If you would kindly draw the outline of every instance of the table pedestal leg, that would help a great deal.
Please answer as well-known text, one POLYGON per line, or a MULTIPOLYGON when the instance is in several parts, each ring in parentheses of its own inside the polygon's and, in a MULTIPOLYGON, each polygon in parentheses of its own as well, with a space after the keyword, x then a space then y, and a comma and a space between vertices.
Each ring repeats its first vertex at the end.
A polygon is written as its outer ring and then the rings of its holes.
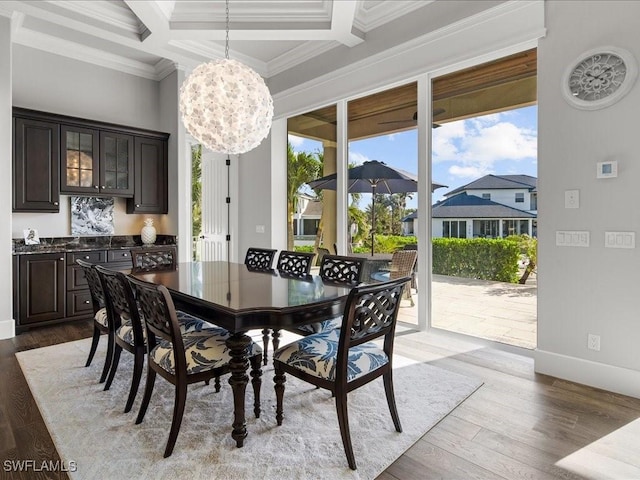
POLYGON ((225 341, 231 357, 229 364, 231 375, 229 382, 233 390, 234 404, 234 417, 232 437, 236 442, 237 448, 242 447, 247 434, 245 416, 245 393, 249 378, 247 374, 249 363, 247 352, 252 339, 243 332, 233 334, 225 341))

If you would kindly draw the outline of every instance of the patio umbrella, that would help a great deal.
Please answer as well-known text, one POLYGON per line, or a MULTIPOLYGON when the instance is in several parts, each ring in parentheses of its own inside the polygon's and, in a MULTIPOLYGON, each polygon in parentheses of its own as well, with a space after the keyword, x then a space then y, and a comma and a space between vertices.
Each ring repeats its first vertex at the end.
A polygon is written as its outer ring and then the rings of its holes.
MULTIPOLYGON (((372 213, 371 254, 374 255, 375 217, 375 194, 380 193, 385 194, 417 192, 418 188, 417 177, 409 172, 391 167, 380 161, 374 160, 365 162, 361 165, 348 169, 348 175, 347 188, 349 193, 372 193, 372 213)), ((307 184, 315 190, 329 189, 330 190, 337 190, 337 174, 333 173, 310 182, 307 184)), ((445 185, 432 183, 432 191, 445 185)))

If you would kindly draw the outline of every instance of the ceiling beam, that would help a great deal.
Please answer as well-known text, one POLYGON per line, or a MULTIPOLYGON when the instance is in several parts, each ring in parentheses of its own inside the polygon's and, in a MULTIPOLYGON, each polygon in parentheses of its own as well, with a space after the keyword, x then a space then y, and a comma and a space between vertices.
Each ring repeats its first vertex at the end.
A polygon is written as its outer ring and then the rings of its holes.
POLYGON ((165 13, 155 1, 124 0, 124 2, 146 28, 146 32, 141 33, 142 40, 145 41, 152 37, 156 41, 166 41, 169 30, 169 22, 165 13))
POLYGON ((364 34, 358 30, 353 26, 355 19, 356 12, 358 4, 356 0, 333 1, 332 8, 331 29, 335 36, 335 40, 349 47, 356 46, 364 41, 364 34))

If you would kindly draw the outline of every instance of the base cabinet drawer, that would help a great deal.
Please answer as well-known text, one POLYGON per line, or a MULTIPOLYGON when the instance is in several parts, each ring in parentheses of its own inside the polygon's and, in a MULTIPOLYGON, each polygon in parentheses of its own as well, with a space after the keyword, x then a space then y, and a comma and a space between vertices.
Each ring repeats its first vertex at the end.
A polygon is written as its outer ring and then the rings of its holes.
POLYGON ((67 317, 82 316, 92 315, 93 311, 91 296, 89 290, 82 290, 70 292, 67 292, 67 317))

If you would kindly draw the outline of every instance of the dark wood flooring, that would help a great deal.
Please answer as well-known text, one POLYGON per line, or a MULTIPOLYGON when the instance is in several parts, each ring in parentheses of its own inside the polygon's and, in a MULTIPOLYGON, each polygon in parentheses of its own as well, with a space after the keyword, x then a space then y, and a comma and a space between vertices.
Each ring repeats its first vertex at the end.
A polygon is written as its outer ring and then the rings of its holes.
MULTIPOLYGON (((640 416, 640 400, 533 373, 533 359, 492 348, 479 346, 446 336, 424 332, 404 333, 396 339, 396 353, 483 380, 483 386, 421 439, 380 476, 380 480, 469 479, 518 479, 640 478, 640 427, 631 436, 628 430, 640 416), (580 455, 578 460, 565 459, 561 466, 557 462, 575 452, 580 455), (606 435, 605 447, 597 447, 606 435)), ((0 479, 24 479, 67 478, 65 473, 6 472, 5 460, 31 459, 37 462, 60 460, 15 357, 16 352, 91 336, 91 322, 83 321, 36 329, 0 343, 0 479)))

